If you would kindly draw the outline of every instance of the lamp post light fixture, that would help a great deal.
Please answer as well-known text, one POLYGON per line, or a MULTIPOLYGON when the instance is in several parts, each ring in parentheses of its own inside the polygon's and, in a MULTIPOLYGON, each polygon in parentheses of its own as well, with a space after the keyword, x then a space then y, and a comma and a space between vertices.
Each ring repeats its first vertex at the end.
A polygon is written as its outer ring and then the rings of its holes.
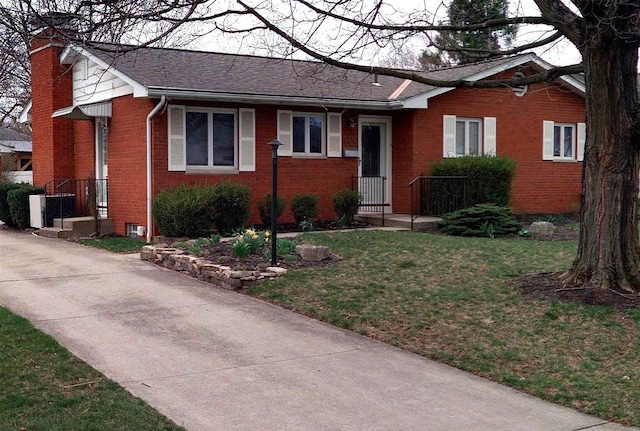
POLYGON ((271 210, 271 265, 275 266, 277 262, 277 257, 276 253, 277 247, 277 222, 276 224, 278 210, 277 203, 277 173, 278 147, 282 145, 276 138, 268 143, 272 149, 272 177, 271 210))

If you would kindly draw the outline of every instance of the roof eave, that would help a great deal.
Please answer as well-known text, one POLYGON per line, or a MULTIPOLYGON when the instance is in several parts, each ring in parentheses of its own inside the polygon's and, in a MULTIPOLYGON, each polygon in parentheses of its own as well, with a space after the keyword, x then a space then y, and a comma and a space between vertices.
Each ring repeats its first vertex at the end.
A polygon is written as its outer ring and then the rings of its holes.
POLYGON ((148 87, 146 96, 151 97, 158 97, 165 96, 171 99, 242 103, 262 105, 286 105, 309 106, 320 106, 328 108, 340 108, 361 109, 384 110, 404 109, 404 102, 397 100, 383 100, 379 101, 373 100, 341 99, 332 98, 310 97, 276 95, 244 94, 220 92, 177 89, 173 89, 164 87, 148 87))

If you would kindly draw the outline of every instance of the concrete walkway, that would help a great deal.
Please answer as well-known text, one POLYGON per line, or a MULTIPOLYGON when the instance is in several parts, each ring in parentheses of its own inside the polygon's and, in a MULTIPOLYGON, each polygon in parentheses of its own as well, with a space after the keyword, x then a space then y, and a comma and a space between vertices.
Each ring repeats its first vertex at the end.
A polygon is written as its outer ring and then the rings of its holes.
POLYGON ((186 276, 140 261, 136 255, 116 255, 58 240, 0 230, 0 304, 31 320, 37 327, 56 338, 62 345, 188 430, 323 430, 386 430, 560 431, 579 430, 612 431, 626 428, 530 397, 511 389, 360 336, 318 322, 243 295, 219 290, 186 276))

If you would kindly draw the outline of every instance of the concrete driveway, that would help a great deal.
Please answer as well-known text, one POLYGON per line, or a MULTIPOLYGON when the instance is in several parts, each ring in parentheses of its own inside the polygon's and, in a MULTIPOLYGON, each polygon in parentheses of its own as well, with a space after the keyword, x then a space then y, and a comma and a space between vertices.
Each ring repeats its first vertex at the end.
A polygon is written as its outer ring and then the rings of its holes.
POLYGON ((140 261, 137 255, 117 255, 78 245, 4 230, 0 232, 0 304, 32 321, 37 327, 56 338, 66 348, 188 430, 333 430, 425 430, 558 431, 581 430, 610 431, 628 429, 531 397, 511 389, 372 340, 344 331, 240 294, 218 290, 189 277, 140 261))

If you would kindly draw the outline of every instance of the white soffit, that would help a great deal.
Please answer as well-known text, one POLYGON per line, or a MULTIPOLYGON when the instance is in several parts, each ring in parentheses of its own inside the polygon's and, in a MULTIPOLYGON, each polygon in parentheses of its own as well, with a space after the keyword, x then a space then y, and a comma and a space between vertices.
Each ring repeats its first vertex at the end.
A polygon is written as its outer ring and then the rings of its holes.
POLYGON ((58 117, 62 117, 74 120, 89 120, 95 117, 112 117, 112 104, 110 100, 106 102, 103 102, 91 104, 66 107, 55 111, 52 115, 53 118, 58 117))

